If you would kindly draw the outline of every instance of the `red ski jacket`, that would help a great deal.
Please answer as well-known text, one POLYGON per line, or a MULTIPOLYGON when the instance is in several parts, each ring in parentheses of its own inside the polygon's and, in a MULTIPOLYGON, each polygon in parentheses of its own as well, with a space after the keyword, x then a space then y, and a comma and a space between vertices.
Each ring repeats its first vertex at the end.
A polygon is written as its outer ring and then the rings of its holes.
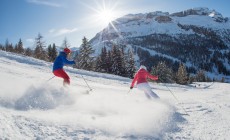
POLYGON ((142 83, 143 83, 147 82, 147 78, 149 78, 153 80, 158 80, 158 76, 154 76, 150 74, 144 69, 142 69, 138 70, 138 71, 135 75, 131 85, 131 87, 134 87, 134 85, 137 81, 137 84, 142 83))

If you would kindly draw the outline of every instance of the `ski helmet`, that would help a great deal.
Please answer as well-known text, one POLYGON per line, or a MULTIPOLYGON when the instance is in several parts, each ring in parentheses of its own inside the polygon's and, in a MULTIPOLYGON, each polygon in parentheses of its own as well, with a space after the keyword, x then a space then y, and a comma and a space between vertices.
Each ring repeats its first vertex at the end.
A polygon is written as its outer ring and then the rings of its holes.
POLYGON ((68 54, 72 51, 70 49, 66 48, 64 48, 64 52, 67 54, 68 54))
POLYGON ((147 70, 147 69, 143 64, 142 66, 141 64, 140 69, 144 69, 147 70))

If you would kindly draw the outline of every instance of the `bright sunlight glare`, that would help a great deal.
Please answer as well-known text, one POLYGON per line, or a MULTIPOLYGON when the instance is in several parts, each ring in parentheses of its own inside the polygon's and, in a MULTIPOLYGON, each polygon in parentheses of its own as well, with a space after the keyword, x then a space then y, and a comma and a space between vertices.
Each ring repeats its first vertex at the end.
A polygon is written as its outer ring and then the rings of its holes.
POLYGON ((105 24, 109 24, 110 23, 114 20, 115 16, 115 15, 112 10, 105 9, 101 9, 103 10, 98 11, 98 19, 105 24))
POLYGON ((87 4, 83 4, 90 9, 90 16, 88 16, 88 18, 90 22, 91 26, 104 28, 108 26, 110 24, 114 27, 112 22, 116 20, 116 18, 117 18, 124 14, 123 13, 119 7, 119 3, 115 2, 113 1, 115 0, 94 0, 95 3, 87 4))

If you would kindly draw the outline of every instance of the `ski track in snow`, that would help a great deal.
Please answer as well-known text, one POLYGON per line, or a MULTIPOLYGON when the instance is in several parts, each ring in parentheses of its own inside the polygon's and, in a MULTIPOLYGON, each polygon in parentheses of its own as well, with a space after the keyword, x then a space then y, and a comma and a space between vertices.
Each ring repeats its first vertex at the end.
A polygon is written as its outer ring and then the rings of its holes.
POLYGON ((180 103, 175 100, 164 84, 151 83, 153 90, 162 98, 159 100, 147 100, 143 93, 135 88, 128 93, 129 89, 130 79, 117 76, 73 69, 69 67, 65 67, 71 78, 71 86, 68 88, 63 88, 61 79, 55 78, 49 81, 46 81, 53 76, 51 72, 52 68, 52 64, 34 59, 0 51, 0 75, 1 79, 0 98, 0 139, 15 139, 19 140, 38 139, 96 139, 100 140, 105 139, 118 139, 122 140, 131 139, 211 139, 228 139, 230 130, 230 93, 228 90, 230 87, 229 83, 201 83, 199 88, 192 86, 182 86, 175 84, 171 84, 167 85, 172 92, 176 95, 180 103), (93 90, 89 92, 85 82, 81 77, 82 74, 93 90), (189 117, 184 111, 181 106, 188 112, 189 117))

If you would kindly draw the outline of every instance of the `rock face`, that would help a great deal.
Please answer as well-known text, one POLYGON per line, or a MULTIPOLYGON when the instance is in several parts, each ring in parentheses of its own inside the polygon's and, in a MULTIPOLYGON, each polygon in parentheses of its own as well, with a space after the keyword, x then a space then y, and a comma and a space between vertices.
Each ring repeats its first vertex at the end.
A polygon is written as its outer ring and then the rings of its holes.
POLYGON ((167 12, 158 11, 144 14, 130 14, 117 19, 108 25, 104 30, 100 32, 93 38, 90 41, 95 50, 95 55, 98 55, 101 51, 101 47, 107 47, 108 51, 115 44, 119 46, 123 46, 125 51, 131 48, 134 50, 137 66, 141 63, 146 65, 147 67, 151 67, 161 61, 165 61, 167 65, 175 70, 178 68, 179 63, 182 62, 186 65, 189 73, 194 73, 201 69, 211 73, 219 74, 230 75, 230 23, 229 18, 225 18, 219 13, 214 10, 210 10, 207 8, 196 8, 170 14, 167 12))

